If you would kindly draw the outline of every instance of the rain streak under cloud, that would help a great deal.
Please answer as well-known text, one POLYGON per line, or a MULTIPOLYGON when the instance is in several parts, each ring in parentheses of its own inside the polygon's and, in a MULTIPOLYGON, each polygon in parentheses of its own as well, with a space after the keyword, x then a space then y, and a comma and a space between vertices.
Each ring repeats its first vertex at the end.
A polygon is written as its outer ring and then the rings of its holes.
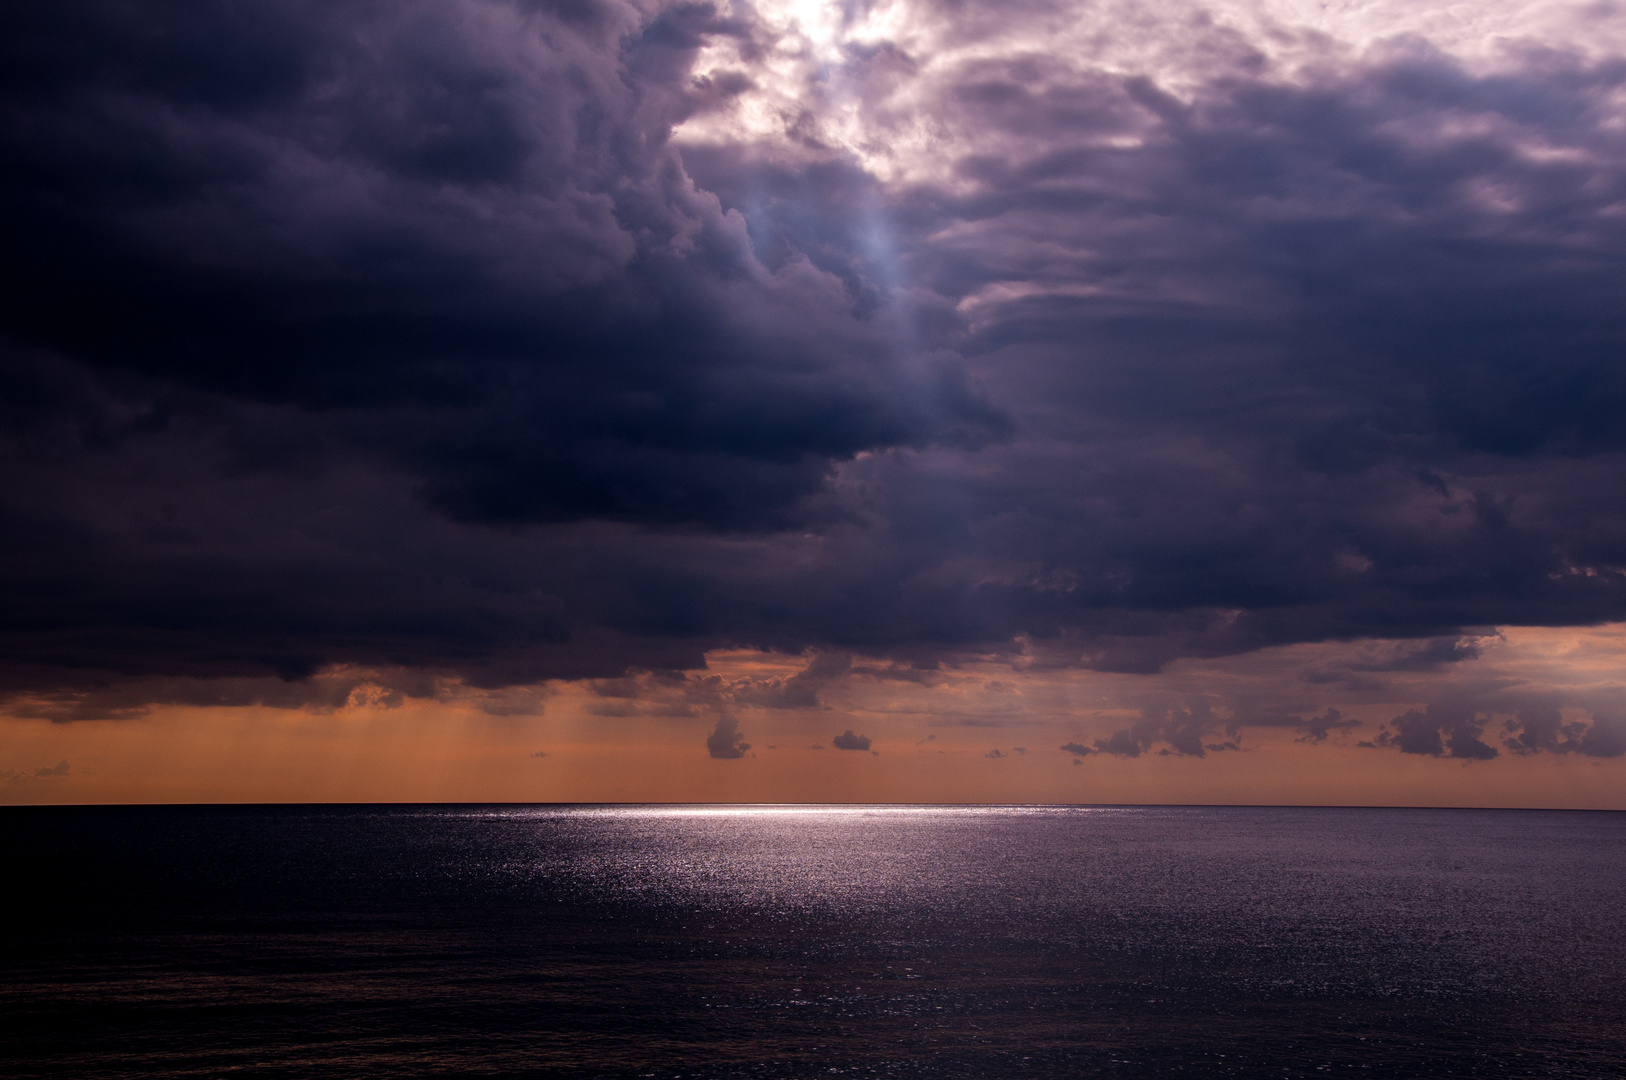
MULTIPOLYGON (((1626 618, 1626 11, 1595 3, 537 3, 465 1, 384 5, 220 4, 189 11, 93 2, 19 8, 0 17, 0 271, 4 276, 0 363, 0 708, 18 720, 148 719, 164 710, 465 710, 518 723, 668 724, 694 757, 753 764, 813 743, 874 752, 822 755, 840 769, 905 748, 935 760, 953 732, 981 768, 1225 756, 1272 738, 1308 754, 1341 745, 1380 760, 1606 761, 1626 755, 1626 697, 1614 624, 1626 618)), ((58 759, 0 761, 20 785, 58 759)))

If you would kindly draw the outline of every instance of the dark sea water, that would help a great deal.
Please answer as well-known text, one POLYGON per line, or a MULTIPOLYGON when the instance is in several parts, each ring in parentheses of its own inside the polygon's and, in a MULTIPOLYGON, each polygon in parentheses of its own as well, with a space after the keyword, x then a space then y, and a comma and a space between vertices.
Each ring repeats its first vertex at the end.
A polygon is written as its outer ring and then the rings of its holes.
POLYGON ((7 1077, 257 1076, 904 1077, 1626 1077, 1626 813, 1232 808, 418 807, 7 808, 0 851, 8 902, 0 1007, 0 1073, 7 1077))

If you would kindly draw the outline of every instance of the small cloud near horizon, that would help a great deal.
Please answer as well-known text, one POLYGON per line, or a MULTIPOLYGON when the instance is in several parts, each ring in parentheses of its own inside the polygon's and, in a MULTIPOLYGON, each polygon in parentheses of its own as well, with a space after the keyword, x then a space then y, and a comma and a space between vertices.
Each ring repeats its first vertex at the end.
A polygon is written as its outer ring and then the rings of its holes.
POLYGON ((715 727, 706 740, 709 756, 715 759, 729 760, 743 758, 751 746, 738 730, 738 721, 730 716, 719 719, 715 727))

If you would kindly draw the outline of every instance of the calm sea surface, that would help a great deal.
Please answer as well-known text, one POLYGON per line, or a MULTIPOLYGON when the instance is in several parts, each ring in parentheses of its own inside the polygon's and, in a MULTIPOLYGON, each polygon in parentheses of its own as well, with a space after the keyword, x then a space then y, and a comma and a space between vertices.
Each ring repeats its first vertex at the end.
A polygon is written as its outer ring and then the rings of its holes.
POLYGON ((1620 1077, 1626 1074, 1626 813, 1218 808, 419 807, 12 808, 0 811, 0 859, 8 902, 0 993, 0 1073, 8 1077, 256 1076, 905 1077, 1620 1077))

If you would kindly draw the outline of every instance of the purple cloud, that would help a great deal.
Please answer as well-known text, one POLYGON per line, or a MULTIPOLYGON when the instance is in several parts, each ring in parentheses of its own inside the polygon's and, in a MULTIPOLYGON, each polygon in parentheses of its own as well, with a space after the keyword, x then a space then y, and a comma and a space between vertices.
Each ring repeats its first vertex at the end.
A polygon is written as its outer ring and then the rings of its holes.
MULTIPOLYGON (((702 668, 705 650, 746 645, 817 657, 801 675, 729 689, 729 704, 807 709, 847 674, 929 684, 945 658, 1026 648, 1046 663, 1127 672, 1296 642, 1385 637, 1409 643, 1318 677, 1344 684, 1471 661, 1485 626, 1580 624, 1626 618, 1622 269, 1626 152, 1615 110, 1626 68, 1580 49, 1511 49, 1482 64, 1417 35, 1345 51, 1278 34, 1221 6, 1205 25, 1175 22, 1143 62, 1105 55, 1114 8, 1081 13, 1065 48, 1031 48, 1045 14, 976 4, 804 69, 809 52, 752 14, 704 5, 409 4, 310 11, 263 3, 197 13, 85 1, 0 15, 0 236, 6 299, 0 343, 0 695, 52 719, 137 716, 151 703, 343 703, 336 670, 387 669, 395 698, 702 668), (782 130, 747 125, 762 116, 798 116, 782 130), (779 94, 801 109, 744 109, 779 94)), ((1204 705, 1157 711, 1075 753, 1201 755, 1237 745, 1204 705)), ((1488 712, 1444 719, 1434 706, 1396 718, 1377 742, 1408 753, 1485 760, 1488 712)), ((1568 727, 1547 712, 1500 736, 1508 752, 1626 753, 1611 721, 1568 727)), ((1274 718, 1318 742, 1347 721, 1306 708, 1274 718)), ((707 749, 734 758, 746 744, 720 722, 707 749)), ((676 715, 721 702, 671 696, 676 715)))

